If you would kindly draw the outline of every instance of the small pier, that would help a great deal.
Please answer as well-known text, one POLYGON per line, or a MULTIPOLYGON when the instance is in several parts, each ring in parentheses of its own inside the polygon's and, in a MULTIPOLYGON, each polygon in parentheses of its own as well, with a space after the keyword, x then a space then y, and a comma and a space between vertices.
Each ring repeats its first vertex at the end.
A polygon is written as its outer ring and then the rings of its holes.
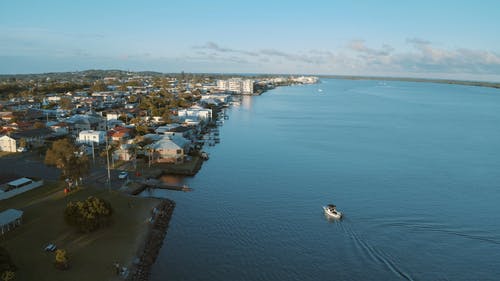
POLYGON ((157 189, 162 189, 178 191, 183 191, 185 192, 192 191, 192 188, 191 188, 186 185, 181 185, 171 184, 165 183, 157 179, 148 179, 136 183, 140 184, 129 193, 132 195, 137 195, 144 191, 144 190, 157 189))

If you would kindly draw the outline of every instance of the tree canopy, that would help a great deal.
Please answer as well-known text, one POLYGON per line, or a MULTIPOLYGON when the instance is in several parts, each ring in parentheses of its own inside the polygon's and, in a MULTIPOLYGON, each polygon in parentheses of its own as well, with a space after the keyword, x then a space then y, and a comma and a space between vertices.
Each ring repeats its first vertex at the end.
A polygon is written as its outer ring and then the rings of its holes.
POLYGON ((90 163, 89 159, 86 154, 81 153, 77 147, 73 144, 71 140, 65 138, 53 142, 52 147, 48 149, 46 155, 45 160, 45 164, 55 166, 61 170, 61 176, 64 180, 68 178, 74 181, 76 181, 88 173, 90 169, 90 163))
POLYGON ((110 203, 101 198, 90 196, 84 201, 69 202, 64 213, 65 219, 67 223, 78 228, 82 232, 90 232, 96 230, 101 227, 106 226, 110 223, 113 210, 110 203))

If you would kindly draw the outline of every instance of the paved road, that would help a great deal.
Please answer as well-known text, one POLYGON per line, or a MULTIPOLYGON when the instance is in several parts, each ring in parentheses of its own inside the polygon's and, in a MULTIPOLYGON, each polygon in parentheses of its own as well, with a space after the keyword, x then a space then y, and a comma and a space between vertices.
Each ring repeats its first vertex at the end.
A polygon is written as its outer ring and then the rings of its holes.
MULTIPOLYGON (((26 153, 18 153, 11 155, 0 157, 0 175, 15 175, 19 177, 35 177, 47 180, 60 180, 60 170, 54 167, 44 165, 44 157, 32 152, 28 152, 26 153)), ((106 166, 99 161, 96 160, 96 164, 91 164, 91 169, 90 174, 83 179, 84 184, 92 184, 98 187, 100 186, 107 188, 108 179, 106 166)), ((121 170, 115 169, 110 170, 111 182, 111 189, 119 189, 125 181, 124 179, 118 179, 118 175, 121 170)))

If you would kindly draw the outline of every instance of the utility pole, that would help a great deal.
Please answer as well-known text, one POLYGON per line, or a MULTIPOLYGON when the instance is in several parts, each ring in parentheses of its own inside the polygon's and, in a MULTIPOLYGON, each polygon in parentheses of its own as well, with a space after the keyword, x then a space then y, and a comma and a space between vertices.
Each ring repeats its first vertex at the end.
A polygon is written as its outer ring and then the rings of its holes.
POLYGON ((152 155, 151 156, 152 151, 150 147, 148 150, 149 151, 148 156, 149 163, 148 167, 151 167, 152 155))
POLYGON ((94 145, 94 141, 90 142, 92 143, 92 151, 93 163, 95 166, 95 158, 94 145))
POLYGON ((106 142, 106 156, 107 168, 108 182, 107 180, 108 187, 108 191, 111 191, 111 180, 110 173, 109 156, 109 152, 108 139, 106 134, 105 138, 106 142))

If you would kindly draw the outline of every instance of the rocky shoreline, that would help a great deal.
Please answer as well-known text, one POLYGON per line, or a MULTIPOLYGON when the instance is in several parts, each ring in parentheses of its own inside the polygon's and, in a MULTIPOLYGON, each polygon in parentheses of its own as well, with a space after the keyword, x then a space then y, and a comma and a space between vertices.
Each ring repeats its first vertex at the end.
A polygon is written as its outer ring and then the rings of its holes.
POLYGON ((152 224, 144 244, 139 260, 132 269, 127 280, 132 281, 145 281, 149 280, 151 272, 151 268, 156 260, 163 243, 171 217, 175 207, 175 202, 169 199, 165 199, 160 202, 160 204, 152 210, 152 224))

